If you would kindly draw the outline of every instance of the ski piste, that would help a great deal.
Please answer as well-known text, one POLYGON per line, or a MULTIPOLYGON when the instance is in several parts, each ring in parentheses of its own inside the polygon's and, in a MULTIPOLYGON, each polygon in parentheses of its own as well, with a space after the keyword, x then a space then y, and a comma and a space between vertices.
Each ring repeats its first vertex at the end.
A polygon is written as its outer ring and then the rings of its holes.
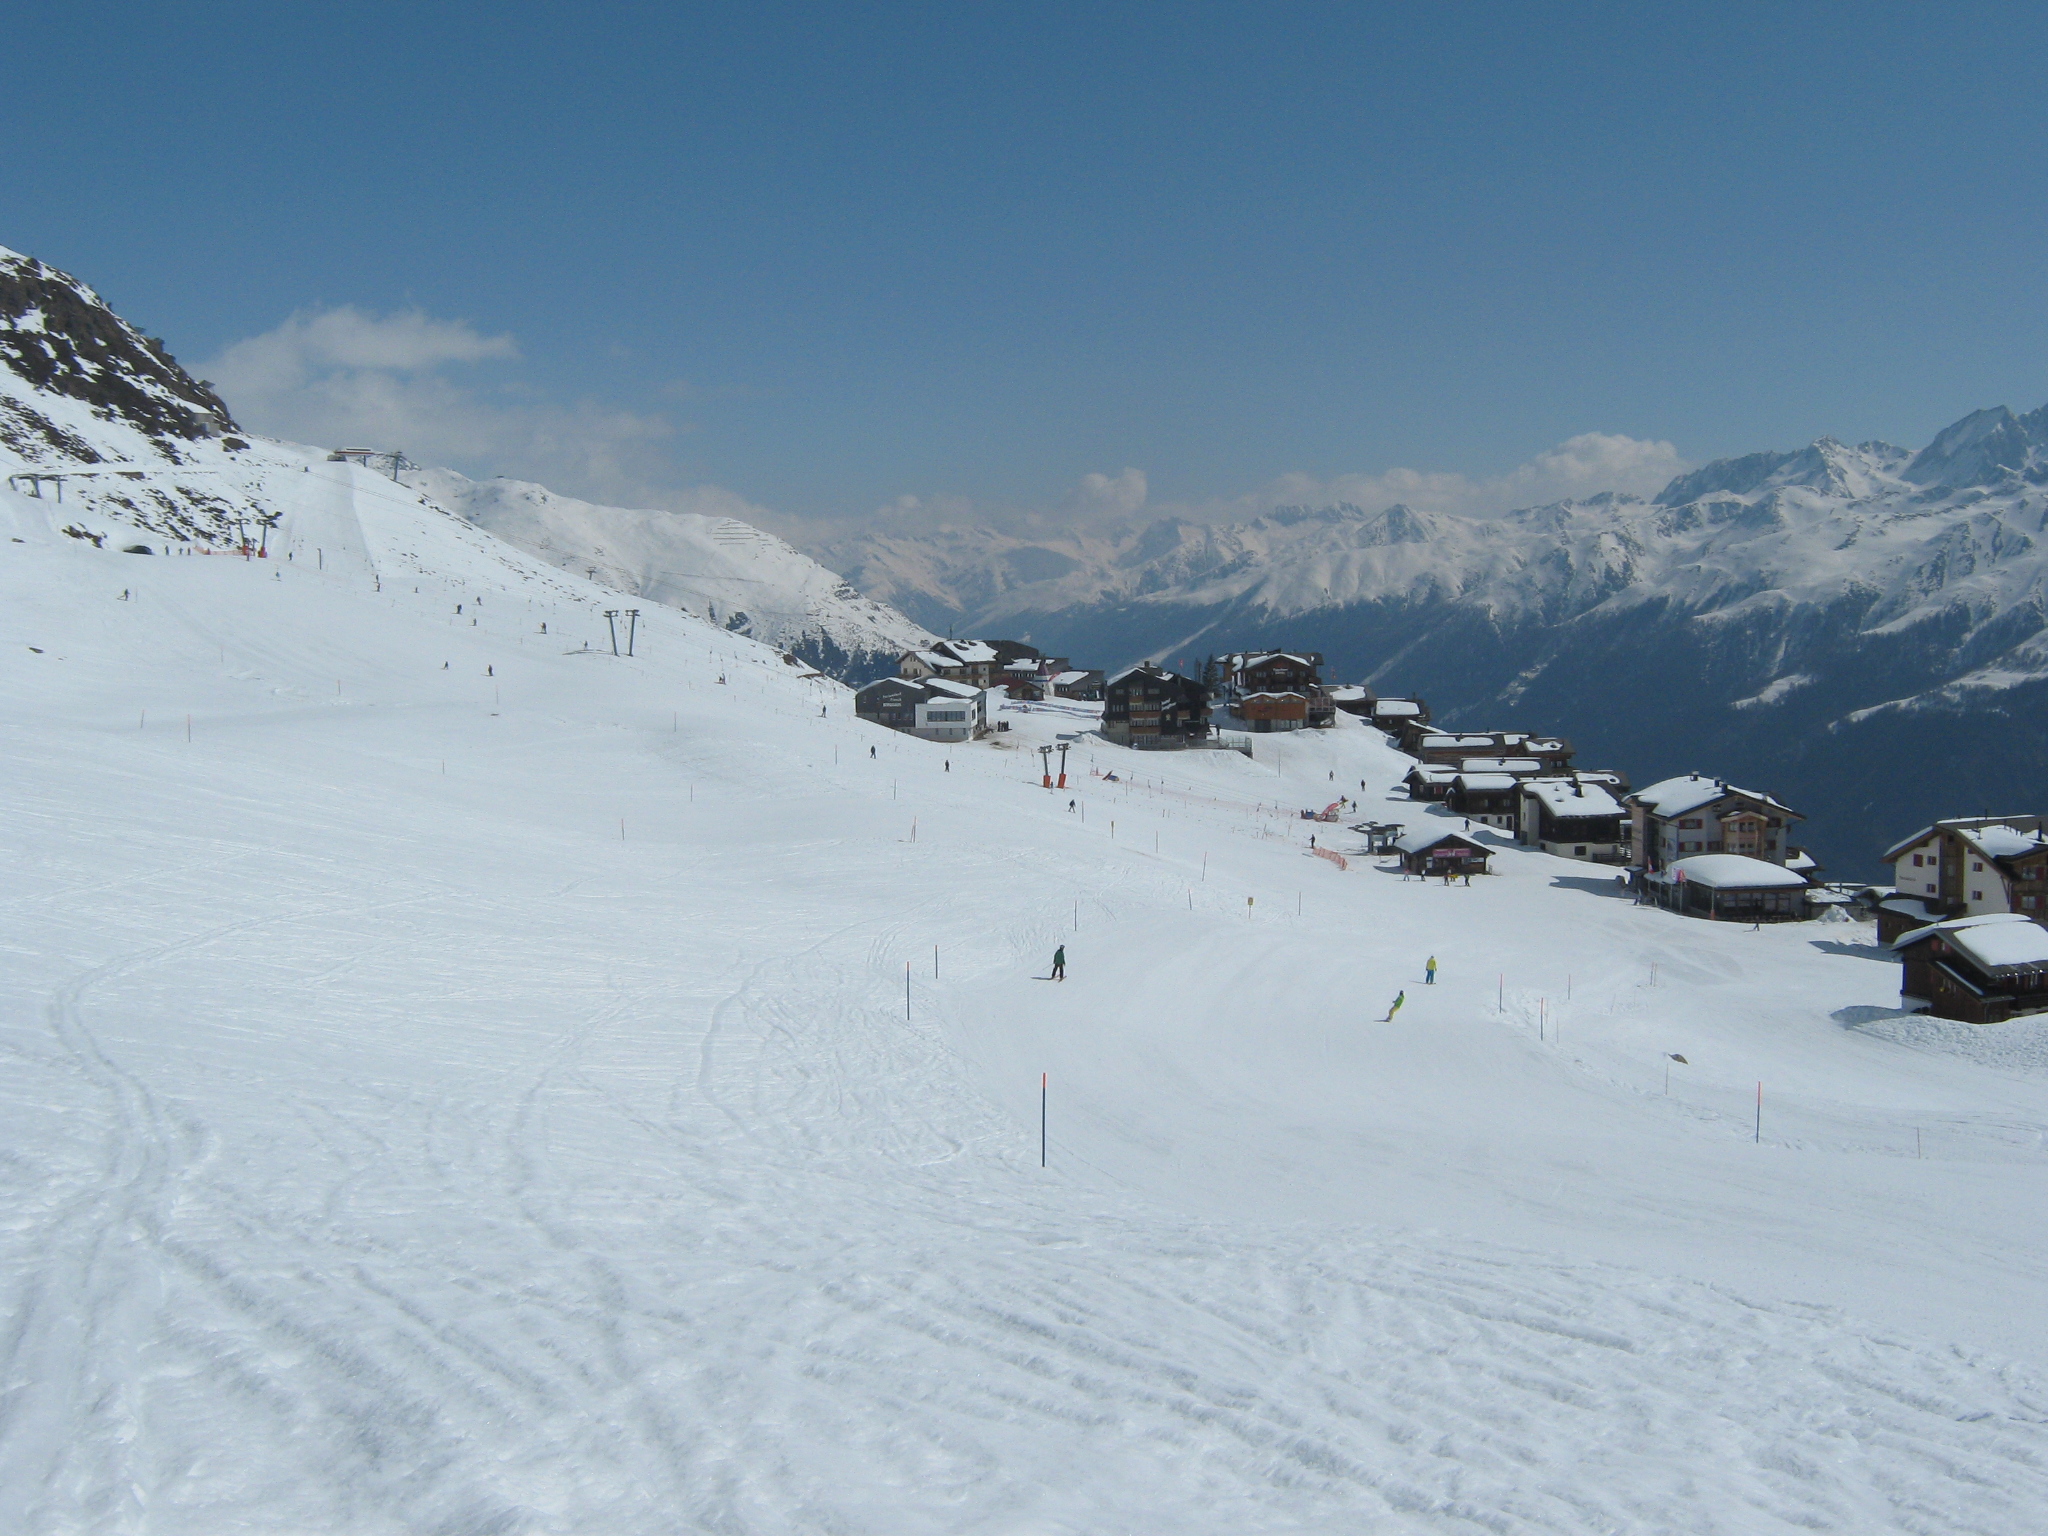
POLYGON ((1361 815, 1420 826, 1440 813, 1392 792, 1409 764, 1357 721, 1232 753, 1131 754, 1079 734, 1068 792, 1041 789, 1035 748, 1086 723, 1019 710, 994 745, 925 744, 858 723, 839 687, 707 622, 646 604, 632 659, 603 643, 614 592, 527 556, 371 472, 265 443, 268 557, 128 555, 65 534, 72 507, 0 491, 0 776, 8 873, 0 989, 0 1314, 7 1318, 0 1530, 888 1531, 2030 1530, 2047 1510, 2040 1143, 2048 1118, 2048 1033, 1899 1017, 1896 972, 1855 923, 1737 928, 1633 906, 1605 870, 1504 847, 1470 888, 1408 882, 1302 811, 1360 780, 1361 815), (1311 831, 1352 856, 1345 870, 1308 853, 1311 831), (1071 981, 1031 985, 1064 944, 1071 981))

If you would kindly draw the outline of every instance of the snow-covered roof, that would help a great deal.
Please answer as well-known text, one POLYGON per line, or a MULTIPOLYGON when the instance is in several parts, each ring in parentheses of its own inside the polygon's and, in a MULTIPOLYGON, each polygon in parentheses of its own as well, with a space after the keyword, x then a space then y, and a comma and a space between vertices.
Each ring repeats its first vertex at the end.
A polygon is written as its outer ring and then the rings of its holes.
POLYGON ((1809 854, 1802 850, 1788 855, 1785 864, 1786 868, 1796 871, 1806 871, 1819 868, 1816 860, 1809 854))
POLYGON ((953 657, 930 650, 912 650, 907 654, 925 665, 937 670, 949 669, 960 664, 953 657))
POLYGON ((1723 853, 1690 856, 1673 862, 1666 873, 1669 878, 1675 879, 1682 875, 1686 882, 1718 889, 1742 889, 1803 887, 1808 883, 1799 875, 1771 863, 1741 855, 1723 853))
POLYGON ((1443 765, 1431 765, 1419 764, 1404 777, 1411 779, 1420 778, 1427 782, 1449 783, 1458 776, 1459 770, 1443 765))
POLYGON ((1054 686, 1069 686, 1081 683, 1087 680, 1091 674, 1086 671, 1075 671, 1071 670, 1057 674, 1052 680, 1054 686))
POLYGON ((2005 823, 1977 828, 1963 829, 1960 834, 1987 856, 1996 859, 2016 858, 2037 851, 2047 840, 2039 833, 2005 823))
POLYGON ((970 699, 981 695, 985 690, 967 683, 941 678, 922 679, 923 686, 934 691, 960 698, 970 699))
POLYGON ((1261 690, 1242 695, 1243 700, 1248 701, 1255 699, 1305 699, 1305 695, 1293 690, 1276 691, 1266 690, 1261 690))
POLYGON ((1485 773, 1533 774, 1539 772, 1542 766, 1538 759, 1518 757, 1476 757, 1462 760, 1461 766, 1466 772, 1485 773))
POLYGON ((1939 934, 1985 971, 2048 968, 2048 931, 2022 913, 1999 913, 1952 919, 1909 931, 1891 942, 1894 950, 1939 934))
POLYGON ((1510 790, 1516 787, 1518 780, 1512 773, 1482 772, 1459 772, 1455 781, 1458 787, 1469 792, 1510 790))
POLYGON ((1271 663, 1277 661, 1287 661, 1302 666, 1312 667, 1316 664, 1309 658, 1298 654, 1281 652, 1247 653, 1240 664, 1240 670, 1271 663))
POLYGON ((1327 689, 1328 694, 1334 701, 1349 702, 1363 699, 1369 697, 1369 691, 1362 685, 1338 685, 1327 689))
POLYGON ((1681 815, 1729 795, 1739 795, 1784 811, 1790 810, 1768 795, 1740 788, 1719 780, 1695 774, 1690 774, 1662 781, 1635 792, 1635 798, 1661 816, 1681 815))
POLYGON ((1421 747, 1426 750, 1454 747, 1490 747, 1496 745, 1496 739, 1492 734, 1473 735, 1431 734, 1422 738, 1421 747))
POLYGON ((1484 851, 1484 847, 1454 831, 1422 828, 1410 832, 1394 843, 1394 848, 1401 853, 1414 853, 1421 852, 1448 841, 1462 842, 1484 851))
POLYGON ((1568 817, 1617 816, 1623 813, 1620 804, 1601 786, 1561 779, 1536 779, 1525 781, 1522 786, 1524 795, 1538 799, 1553 815, 1568 817))
POLYGON ((1374 714, 1392 717, 1411 717, 1421 713, 1421 705, 1414 700, 1384 699, 1377 700, 1374 709, 1374 714))
POLYGON ((959 658, 960 662, 970 664, 995 661, 996 653, 992 647, 982 642, 963 640, 949 640, 942 643, 944 649, 959 658))
POLYGON ((1038 660, 1020 658, 1009 663, 1003 668, 1007 672, 1015 672, 1029 674, 1034 674, 1039 670, 1040 664, 1038 660))
POLYGON ((905 678, 900 676, 873 680, 855 690, 856 696, 874 689, 885 687, 896 687, 921 692, 925 690, 930 680, 905 678))
MULTIPOLYGON (((2021 857, 2048 845, 2048 835, 2015 824, 1993 823, 1977 827, 1953 826, 1952 830, 1986 857, 2000 859, 2021 857)), ((1884 862, 1893 862, 1939 835, 1945 824, 1937 823, 1922 828, 1886 849, 1880 858, 1884 862)))

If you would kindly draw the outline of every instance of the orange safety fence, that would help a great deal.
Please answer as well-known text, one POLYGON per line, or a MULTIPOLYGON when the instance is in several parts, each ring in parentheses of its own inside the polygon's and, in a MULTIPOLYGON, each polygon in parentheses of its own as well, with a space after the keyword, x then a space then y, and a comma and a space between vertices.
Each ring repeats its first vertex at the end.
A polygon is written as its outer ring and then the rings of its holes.
POLYGON ((1328 849, 1318 847, 1311 850, 1316 856, 1334 862, 1340 870, 1348 870, 1348 862, 1344 855, 1328 849))

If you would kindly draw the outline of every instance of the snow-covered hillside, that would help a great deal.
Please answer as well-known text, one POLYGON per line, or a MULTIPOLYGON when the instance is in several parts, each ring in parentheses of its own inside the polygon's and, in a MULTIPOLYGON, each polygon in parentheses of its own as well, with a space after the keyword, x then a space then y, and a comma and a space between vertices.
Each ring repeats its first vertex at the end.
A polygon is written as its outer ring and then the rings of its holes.
POLYGON ((1847 869, 1866 866, 1890 829, 1992 803, 2027 808, 2048 765, 2038 731, 2015 731, 2048 697, 2048 408, 2021 417, 2001 408, 1967 416, 1920 451, 1824 439, 1803 450, 1722 461, 1677 479, 1655 500, 1606 495, 1482 519, 1410 509, 1288 508, 1230 527, 1167 520, 1114 538, 1079 536, 1036 543, 957 532, 928 543, 878 540, 833 551, 860 585, 938 623, 949 593, 969 626, 1015 630, 1067 652, 1109 662, 1276 642, 1326 650, 1340 676, 1422 694, 1451 723, 1555 729, 1640 778, 1701 768, 1771 784, 1815 816, 1814 834, 1847 869))
POLYGON ((927 745, 854 720, 845 690, 697 617, 651 608, 634 659, 611 656, 599 615, 617 593, 530 557, 363 469, 312 461, 277 477, 270 559, 136 557, 65 537, 56 504, 0 491, 0 820, 6 864, 0 979, 0 1530, 19 1531, 971 1532, 2023 1531, 2048 1519, 2048 1272, 2037 1212, 2048 1140, 2048 1024, 1969 1030, 1896 1017, 1896 970, 1853 923, 1747 931, 1632 906, 1602 870, 1503 848, 1497 875, 1454 890, 1309 856, 1308 838, 1357 840, 1295 812, 1348 790, 1366 814, 1426 825, 1444 813, 1388 794, 1406 763, 1357 722, 1239 754, 1136 755, 1083 738, 1066 794, 1039 789, 1035 745, 1088 723, 1064 708, 1013 707, 996 745, 927 745), (1071 980, 1042 980, 1063 943, 1071 980))
MULTIPOLYGON (((78 279, 17 253, 0 250, 0 475, 67 508, 66 525, 75 539, 185 550, 261 542, 279 507, 297 497, 295 479, 326 458, 326 451, 259 437, 237 428, 212 388, 186 374, 158 341, 145 337, 78 279)), ((442 506, 554 564, 590 572, 622 594, 706 614, 723 626, 789 650, 833 676, 858 682, 891 672, 901 652, 933 639, 929 632, 848 584, 778 539, 735 519, 598 506, 554 494, 542 486, 506 480, 474 481, 450 469, 409 471, 405 483, 442 506)))
POLYGON ((855 682, 892 674, 902 654, 936 637, 884 604, 864 597, 838 576, 769 533, 729 517, 603 506, 559 495, 539 485, 503 478, 477 481, 441 468, 409 477, 443 506, 548 563, 588 573, 621 592, 699 614, 726 628, 792 651, 836 677, 855 682))

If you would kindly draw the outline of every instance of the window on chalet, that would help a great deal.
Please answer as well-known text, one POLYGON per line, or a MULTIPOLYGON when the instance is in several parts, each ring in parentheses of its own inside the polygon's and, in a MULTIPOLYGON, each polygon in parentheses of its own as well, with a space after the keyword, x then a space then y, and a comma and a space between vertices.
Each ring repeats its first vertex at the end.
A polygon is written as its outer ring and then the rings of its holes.
POLYGON ((1912 856, 1913 866, 1917 868, 1923 866, 1923 856, 1917 853, 1912 856))
POLYGON ((1972 861, 1972 872, 1982 872, 1984 868, 1982 861, 1972 861))
POLYGON ((2026 894, 2019 899, 2022 910, 2033 911, 2038 909, 2039 897, 2033 894, 2026 894))
POLYGON ((1684 818, 1679 823, 1680 828, 1686 830, 1694 830, 1702 828, 1703 823, 1701 818, 1684 818))

